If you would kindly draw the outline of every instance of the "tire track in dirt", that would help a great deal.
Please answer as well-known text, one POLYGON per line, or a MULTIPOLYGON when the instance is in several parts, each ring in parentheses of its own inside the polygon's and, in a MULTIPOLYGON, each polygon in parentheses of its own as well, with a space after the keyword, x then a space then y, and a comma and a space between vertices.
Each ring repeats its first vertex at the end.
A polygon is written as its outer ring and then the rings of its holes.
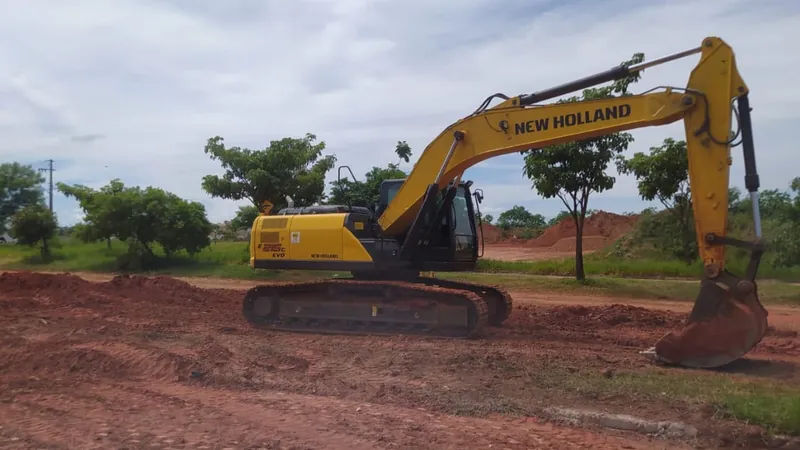
MULTIPOLYGON (((182 399, 201 408, 209 407, 231 415, 240 420, 269 425, 273 430, 269 434, 290 434, 294 436, 315 436, 314 448, 390 448, 414 449, 427 448, 498 447, 511 449, 548 448, 660 448, 656 443, 634 445, 614 437, 597 435, 587 431, 581 431, 534 423, 530 421, 501 422, 483 419, 450 416, 418 410, 314 396, 260 391, 237 395, 214 389, 197 389, 183 385, 157 385, 147 385, 145 390, 182 399), (334 429, 347 431, 346 435, 330 432, 334 429), (314 417, 313 423, 305 418, 314 417), (359 441, 367 445, 356 445, 359 441)), ((669 444, 661 444, 664 449, 669 444)))
POLYGON ((46 393, 18 394, 14 402, 0 404, 0 419, 5 434, 23 449, 22 443, 39 448, 203 448, 379 449, 386 448, 413 449, 498 448, 619 449, 689 448, 672 443, 632 441, 622 436, 605 435, 526 420, 506 421, 448 416, 424 411, 320 397, 271 392, 250 392, 242 393, 174 384, 152 383, 142 384, 112 383, 56 389, 46 393))

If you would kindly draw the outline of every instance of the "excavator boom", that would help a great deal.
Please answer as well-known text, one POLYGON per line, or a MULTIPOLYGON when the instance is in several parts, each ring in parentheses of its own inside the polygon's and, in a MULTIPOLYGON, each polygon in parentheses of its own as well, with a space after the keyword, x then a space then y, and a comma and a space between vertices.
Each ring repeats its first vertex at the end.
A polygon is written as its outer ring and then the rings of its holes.
POLYGON ((475 113, 449 126, 427 147, 409 177, 378 221, 388 235, 404 233, 409 229, 406 246, 414 245, 416 219, 432 202, 432 194, 460 178, 466 169, 488 158, 519 151, 590 138, 614 132, 667 124, 683 118, 686 134, 690 189, 693 194, 693 208, 698 247, 704 269, 700 292, 686 328, 679 333, 671 333, 660 340, 654 349, 657 358, 662 361, 696 367, 716 367, 741 357, 761 340, 767 329, 767 313, 758 299, 755 278, 763 249, 758 201, 759 180, 757 175, 747 86, 739 74, 733 50, 720 38, 708 37, 699 47, 653 61, 629 67, 619 67, 539 93, 509 98, 492 108, 485 108, 491 98, 475 113), (589 101, 535 105, 541 101, 604 82, 622 78, 634 72, 697 53, 702 56, 690 76, 686 88, 665 87, 658 92, 589 101), (741 136, 744 154, 746 187, 753 198, 756 242, 748 243, 726 237, 730 156, 730 145, 741 136), (743 279, 725 270, 725 245, 735 245, 751 249, 751 263, 743 279), (730 137, 734 100, 738 103, 738 131, 730 137))
MULTIPOLYGON (((695 367, 715 367, 737 359, 758 343, 767 330, 767 313, 758 300, 755 277, 763 249, 758 208, 758 176, 756 171, 748 90, 738 71, 733 50, 720 38, 708 37, 699 47, 636 65, 619 67, 537 93, 510 97, 498 93, 488 98, 475 112, 449 126, 427 146, 407 178, 382 208, 377 221, 356 219, 352 212, 315 219, 304 219, 300 212, 284 220, 257 219, 253 227, 251 265, 266 268, 322 268, 349 267, 372 274, 373 281, 415 270, 427 270, 435 262, 453 270, 469 268, 476 258, 462 260, 459 252, 478 241, 468 230, 474 231, 472 206, 461 209, 467 221, 448 214, 463 185, 461 178, 466 169, 492 157, 605 135, 611 133, 684 121, 697 242, 704 269, 700 291, 685 329, 658 340, 653 351, 660 361, 695 367), (599 84, 620 79, 647 68, 699 53, 700 60, 690 74, 686 87, 664 87, 639 94, 585 101, 538 104, 543 101, 599 84), (747 243, 726 237, 730 156, 730 147, 740 137, 743 145, 747 188, 753 197, 756 243, 747 243), (748 247, 752 252, 751 263, 744 277, 737 277, 725 269, 725 245, 748 247), (291 246, 297 244, 295 253, 284 248, 282 231, 291 228, 291 246), (734 112, 737 117, 737 132, 730 136, 734 112), (501 97, 504 101, 490 108, 493 97, 501 97), (438 223, 450 231, 437 235, 438 223), (322 265, 316 258, 335 260, 322 265), (266 223, 282 224, 272 229, 266 223)), ((426 301, 427 329, 448 326, 449 331, 474 336, 485 321, 499 326, 511 311, 511 299, 503 290, 462 284, 451 288, 440 301, 426 301)), ((421 316, 415 309, 433 282, 415 279, 416 286, 394 284, 395 293, 405 292, 404 300, 387 300, 380 305, 372 304, 373 319, 386 307, 386 319, 410 328, 421 316)), ((345 322, 351 321, 356 302, 342 293, 335 309, 309 297, 311 292, 292 287, 283 291, 293 299, 283 303, 298 312, 312 308, 326 313, 309 313, 304 319, 325 320, 334 316, 345 322)), ((269 316, 277 323, 291 313, 280 313, 274 287, 269 316)), ((257 307, 256 297, 268 295, 265 289, 262 294, 251 293, 245 309, 251 320, 257 307)), ((349 284, 337 283, 335 289, 367 289, 357 281, 349 284)), ((388 289, 391 283, 373 283, 374 289, 388 289)), ((323 289, 334 296, 334 284, 329 283, 323 289)), ((468 194, 458 200, 468 205, 468 194)), ((391 298, 387 291, 380 295, 391 298)))

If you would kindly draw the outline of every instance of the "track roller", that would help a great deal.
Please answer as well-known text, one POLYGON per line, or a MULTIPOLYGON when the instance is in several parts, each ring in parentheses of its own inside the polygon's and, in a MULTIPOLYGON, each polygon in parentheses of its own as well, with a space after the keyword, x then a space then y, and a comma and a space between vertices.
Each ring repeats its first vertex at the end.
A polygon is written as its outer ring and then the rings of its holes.
POLYGON ((492 326, 500 327, 510 315, 513 308, 513 300, 509 293, 504 289, 498 286, 471 283, 420 276, 413 281, 416 283, 421 283, 427 286, 437 286, 449 289, 466 290, 476 294, 487 304, 488 310, 488 324, 492 326))

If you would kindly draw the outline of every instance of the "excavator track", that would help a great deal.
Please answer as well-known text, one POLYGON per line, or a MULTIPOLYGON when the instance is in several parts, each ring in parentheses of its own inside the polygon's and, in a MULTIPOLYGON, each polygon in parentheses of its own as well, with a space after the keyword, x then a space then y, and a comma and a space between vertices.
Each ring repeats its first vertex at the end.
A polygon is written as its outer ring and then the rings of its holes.
POLYGON ((342 279, 256 286, 246 292, 243 302, 243 314, 250 324, 257 328, 271 330, 333 334, 368 334, 395 335, 400 334, 455 338, 472 338, 480 335, 488 321, 488 305, 480 296, 469 290, 432 286, 413 282, 395 281, 370 281, 342 279))
POLYGON ((510 316, 513 308, 513 301, 511 296, 504 288, 493 285, 487 285, 426 277, 422 277, 415 278, 414 282, 422 283, 428 286, 437 286, 449 289, 467 290, 476 294, 482 298, 487 305, 488 309, 488 325, 500 327, 506 319, 510 316))

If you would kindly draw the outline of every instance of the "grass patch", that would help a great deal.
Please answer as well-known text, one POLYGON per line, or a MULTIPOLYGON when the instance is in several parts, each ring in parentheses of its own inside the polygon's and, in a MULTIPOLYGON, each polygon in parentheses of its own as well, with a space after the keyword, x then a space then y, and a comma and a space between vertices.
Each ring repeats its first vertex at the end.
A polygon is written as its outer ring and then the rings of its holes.
MULTIPOLYGON (((583 282, 559 275, 569 275, 570 261, 508 262, 480 261, 482 272, 462 273, 438 273, 441 278, 502 285, 511 290, 536 290, 647 299, 694 301, 700 284, 679 280, 625 278, 611 270, 589 272, 592 277, 583 282)), ((142 273, 192 277, 211 277, 260 280, 299 280, 333 276, 350 277, 349 272, 253 270, 250 266, 247 242, 216 242, 193 257, 183 254, 160 259, 155 267, 142 273)), ((54 242, 52 259, 43 261, 37 249, 13 245, 0 245, 0 269, 23 270, 118 273, 117 258, 125 253, 125 243, 113 242, 110 250, 105 243, 86 244, 68 240, 54 242)), ((762 279, 759 284, 760 299, 766 303, 800 304, 800 286, 762 279)), ((699 279, 694 273, 691 278, 699 279)))
MULTIPOLYGON (((438 277, 449 279, 501 285, 510 290, 534 290, 578 294, 610 296, 628 298, 687 301, 694 301, 699 291, 699 281, 693 282, 677 280, 631 279, 600 276, 587 279, 582 282, 569 278, 503 273, 441 273, 438 277)), ((774 280, 766 280, 758 282, 759 296, 761 302, 775 304, 793 304, 800 305, 800 285, 792 284, 774 280)))
POLYGON ((743 381, 721 373, 697 374, 681 373, 674 370, 621 373, 608 378, 598 373, 571 372, 562 368, 551 368, 547 371, 529 372, 532 385, 546 389, 555 389, 585 397, 594 398, 598 397, 623 399, 630 404, 656 402, 695 407, 711 404, 721 417, 744 421, 762 426, 770 433, 800 435, 800 387, 786 383, 765 380, 743 381))
POLYGON ((722 398, 721 403, 725 412, 729 417, 761 425, 773 432, 800 435, 800 393, 797 389, 779 388, 779 392, 775 392, 773 387, 769 389, 763 386, 751 387, 751 392, 737 392, 725 394, 722 398))
MULTIPOLYGON (((245 279, 281 279, 290 280, 333 275, 336 272, 254 270, 249 267, 248 242, 217 242, 192 257, 182 252, 167 258, 162 255, 154 267, 141 273, 180 276, 211 277, 245 279)), ((118 268, 118 258, 125 254, 127 246, 121 242, 113 242, 110 250, 105 243, 81 243, 65 239, 55 244, 52 257, 48 260, 43 260, 37 249, 14 245, 0 245, 0 269, 24 270, 115 273, 124 271, 118 268)))
POLYGON ((610 376, 603 375, 597 366, 571 367, 560 362, 527 359, 525 354, 493 352, 490 348, 484 354, 466 353, 449 357, 442 363, 454 373, 497 374, 502 382, 471 386, 467 389, 477 389, 476 400, 467 408, 461 407, 445 392, 436 396, 443 408, 454 413, 480 414, 485 410, 507 414, 535 414, 533 397, 542 401, 543 406, 568 405, 571 401, 588 406, 598 403, 613 412, 628 413, 649 405, 665 405, 684 414, 697 410, 702 415, 714 414, 718 417, 743 421, 759 425, 773 433, 800 435, 800 386, 794 381, 755 378, 726 370, 695 370, 654 367, 619 371, 610 376))
MULTIPOLYGON (((698 279, 702 274, 702 265, 699 261, 689 265, 679 261, 663 261, 642 259, 632 260, 626 260, 611 258, 603 258, 590 254, 584 256, 584 266, 587 276, 610 276, 632 278, 652 278, 656 279, 671 278, 687 278, 698 279)), ((488 259, 481 259, 478 263, 478 270, 493 273, 522 273, 538 275, 567 276, 575 276, 575 261, 573 257, 556 260, 530 261, 504 261, 488 259)), ((800 267, 782 268, 777 268, 762 264, 759 269, 759 279, 772 279, 784 281, 800 282, 800 267)), ((734 273, 745 273, 747 261, 732 260, 727 266, 734 273)))

